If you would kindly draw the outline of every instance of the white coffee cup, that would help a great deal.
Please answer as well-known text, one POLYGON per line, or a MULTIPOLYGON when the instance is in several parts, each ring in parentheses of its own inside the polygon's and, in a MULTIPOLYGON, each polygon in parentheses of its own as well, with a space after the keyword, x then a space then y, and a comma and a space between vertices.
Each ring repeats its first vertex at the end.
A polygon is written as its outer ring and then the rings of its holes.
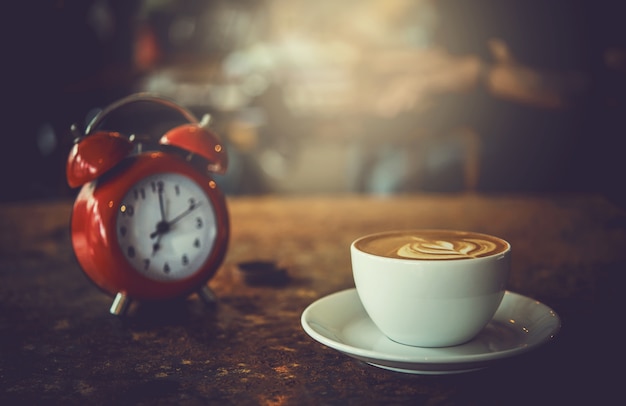
POLYGON ((377 327, 390 339, 402 344, 424 347, 441 347, 458 345, 473 339, 490 321, 501 303, 510 271, 511 245, 501 238, 479 233, 451 230, 398 230, 368 235, 355 240, 351 245, 351 255, 353 275, 358 295, 367 313, 377 327))

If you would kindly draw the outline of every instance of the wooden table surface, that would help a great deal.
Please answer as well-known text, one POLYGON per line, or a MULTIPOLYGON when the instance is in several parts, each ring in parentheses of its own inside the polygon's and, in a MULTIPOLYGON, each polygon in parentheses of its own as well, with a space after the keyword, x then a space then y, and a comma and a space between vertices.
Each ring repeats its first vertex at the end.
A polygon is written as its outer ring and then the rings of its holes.
POLYGON ((609 399, 625 399, 619 375, 624 360, 621 333, 623 322, 621 296, 626 268, 626 212, 599 196, 546 196, 417 195, 386 198, 350 196, 326 197, 228 197, 232 227, 230 245, 224 264, 209 284, 220 300, 215 307, 207 307, 194 295, 178 303, 149 304, 133 303, 126 318, 109 315, 111 299, 87 280, 73 257, 68 230, 72 202, 62 201, 6 204, 0 206, 0 404, 260 404, 264 405, 373 404, 421 403, 430 405, 575 404, 602 404, 609 399), (364 233, 397 228, 456 228, 496 234, 510 241, 514 250, 509 289, 541 301, 556 310, 564 323, 558 335, 545 346, 477 372, 439 376, 411 375, 380 369, 330 349, 309 337, 299 324, 302 311, 316 299, 354 286, 350 268, 349 243, 364 233), (271 261, 289 273, 288 283, 281 285, 249 285, 237 264, 257 260, 271 261))

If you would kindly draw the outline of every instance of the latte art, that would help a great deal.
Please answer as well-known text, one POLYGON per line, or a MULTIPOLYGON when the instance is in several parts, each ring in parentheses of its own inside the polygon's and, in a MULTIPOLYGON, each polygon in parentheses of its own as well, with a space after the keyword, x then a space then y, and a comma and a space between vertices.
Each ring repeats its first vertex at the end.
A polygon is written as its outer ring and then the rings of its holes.
POLYGON ((479 257, 494 252, 496 248, 496 244, 490 241, 479 239, 470 238, 464 239, 457 239, 453 241, 439 240, 435 240, 417 237, 412 237, 415 241, 405 244, 396 251, 399 257, 419 259, 450 259, 473 258, 479 257))
POLYGON ((355 242, 355 246, 360 250, 375 255, 393 258, 423 260, 451 260, 477 258, 489 256, 504 252, 509 248, 508 243, 500 238, 479 233, 449 230, 408 230, 383 233, 365 237, 355 242))

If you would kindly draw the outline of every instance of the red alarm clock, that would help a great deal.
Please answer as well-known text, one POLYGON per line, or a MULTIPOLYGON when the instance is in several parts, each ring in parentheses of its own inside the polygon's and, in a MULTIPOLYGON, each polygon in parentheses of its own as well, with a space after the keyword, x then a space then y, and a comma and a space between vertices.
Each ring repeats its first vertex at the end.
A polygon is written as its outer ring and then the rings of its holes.
POLYGON ((74 203, 71 221, 71 239, 76 259, 87 276, 105 292, 115 297, 109 312, 123 316, 132 300, 151 301, 179 298, 197 292, 204 301, 211 302, 216 298, 207 283, 221 265, 227 249, 229 237, 229 219, 225 198, 210 173, 225 173, 227 166, 226 150, 218 138, 208 127, 208 114, 200 121, 188 110, 167 99, 147 94, 135 94, 115 102, 96 115, 76 142, 69 155, 66 170, 68 185, 81 188, 74 203), (137 104, 156 107, 162 111, 146 120, 153 124, 173 112, 185 121, 167 130, 152 146, 141 135, 135 134, 128 136, 106 127, 110 117, 137 104))

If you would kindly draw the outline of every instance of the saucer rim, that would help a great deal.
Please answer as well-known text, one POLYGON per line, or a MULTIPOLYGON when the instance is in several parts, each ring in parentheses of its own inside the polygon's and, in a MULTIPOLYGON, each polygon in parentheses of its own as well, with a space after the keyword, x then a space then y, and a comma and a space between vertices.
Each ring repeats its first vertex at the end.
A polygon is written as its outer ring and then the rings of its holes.
MULTIPOLYGON (((562 323, 560 317, 553 309, 541 302, 510 290, 505 291, 505 298, 509 301, 519 301, 530 302, 544 310, 545 314, 552 317, 552 322, 549 328, 540 339, 532 342, 521 343, 525 345, 499 351, 460 355, 445 355, 446 349, 451 347, 433 348, 428 348, 432 354, 425 356, 395 355, 357 347, 326 336, 316 330, 311 324, 309 317, 312 311, 324 301, 332 301, 343 295, 353 295, 359 301, 356 288, 350 288, 329 294, 316 300, 306 307, 301 316, 301 324, 306 333, 319 343, 380 368, 417 373, 447 373, 462 372, 484 368, 485 364, 520 355, 535 349, 554 339, 560 330, 562 323), (394 366, 390 368, 390 364, 402 364, 402 367, 394 366), (441 352, 441 356, 432 356, 437 352, 441 352), (423 370, 419 370, 415 367, 427 368, 423 370)), ((498 310, 490 323, 497 320, 498 310)), ((369 318, 363 309, 363 317, 369 318)), ((472 342, 472 339, 468 343, 459 345, 462 346, 472 342)))

